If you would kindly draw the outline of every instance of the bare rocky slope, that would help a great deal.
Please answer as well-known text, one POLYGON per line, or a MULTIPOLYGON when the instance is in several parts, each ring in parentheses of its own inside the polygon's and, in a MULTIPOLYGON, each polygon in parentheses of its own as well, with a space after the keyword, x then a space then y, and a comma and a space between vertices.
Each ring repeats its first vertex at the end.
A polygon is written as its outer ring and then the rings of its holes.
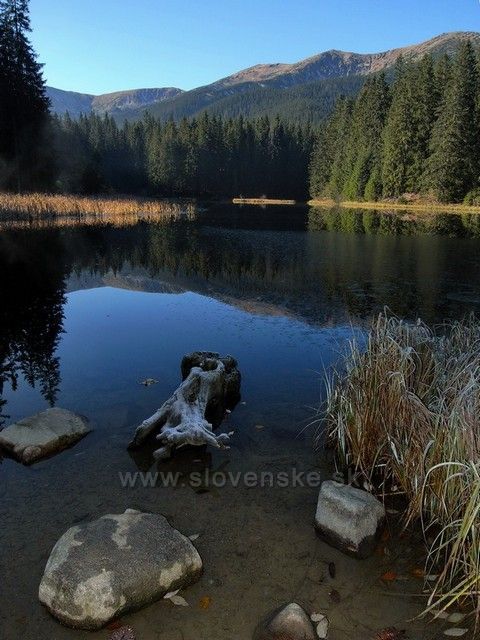
POLYGON ((128 113, 150 107, 163 101, 171 99, 183 93, 179 88, 152 88, 128 90, 99 95, 83 94, 70 91, 65 91, 51 87, 47 87, 47 93, 52 105, 52 111, 59 114, 67 112, 73 117, 77 117, 82 113, 87 114, 93 112, 100 114, 106 113, 120 116, 124 113, 128 113))

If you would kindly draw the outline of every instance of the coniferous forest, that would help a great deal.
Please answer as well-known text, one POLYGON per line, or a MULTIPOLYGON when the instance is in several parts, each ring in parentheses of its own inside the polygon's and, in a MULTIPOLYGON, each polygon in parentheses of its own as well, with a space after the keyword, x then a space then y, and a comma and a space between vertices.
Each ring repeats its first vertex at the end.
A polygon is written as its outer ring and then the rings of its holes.
POLYGON ((372 76, 367 81, 356 99, 340 98, 332 115, 320 131, 315 145, 310 168, 310 192, 313 197, 326 196, 351 200, 377 200, 383 198, 398 198, 408 193, 423 194, 444 202, 465 202, 470 205, 480 200, 480 87, 479 60, 472 45, 467 42, 459 48, 457 55, 452 59, 446 56, 435 61, 428 55, 416 64, 410 64, 403 59, 397 63, 393 83, 388 83, 384 75, 372 76))
POLYGON ((421 194, 440 201, 476 203, 480 200, 480 78, 478 57, 471 43, 463 44, 454 58, 434 59, 428 56, 415 65, 400 59, 391 78, 382 74, 369 76, 356 97, 339 97, 332 113, 323 123, 313 125, 307 120, 299 123, 265 116, 249 119, 204 113, 195 119, 161 121, 147 115, 142 121, 118 125, 112 117, 91 115, 74 119, 50 115, 41 68, 29 41, 30 24, 27 0, 0 0, 0 188, 18 191, 41 190, 92 194, 113 192, 165 196, 233 197, 242 196, 289 198, 326 197, 351 200, 373 200, 402 197, 406 194, 421 194))

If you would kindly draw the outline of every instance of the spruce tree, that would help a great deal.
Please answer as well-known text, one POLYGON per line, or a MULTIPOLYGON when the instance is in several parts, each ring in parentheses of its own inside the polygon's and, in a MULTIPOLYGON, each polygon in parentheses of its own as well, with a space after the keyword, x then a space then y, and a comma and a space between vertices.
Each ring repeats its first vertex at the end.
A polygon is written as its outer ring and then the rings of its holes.
POLYGON ((48 122, 49 103, 46 96, 41 64, 37 62, 35 53, 28 39, 30 28, 28 0, 0 0, 0 158, 3 162, 3 170, 0 179, 4 187, 12 187, 20 190, 39 186, 39 182, 46 180, 48 174, 45 170, 46 159, 42 154, 42 135, 48 122))
POLYGON ((422 185, 422 180, 429 151, 430 138, 437 111, 437 97, 433 63, 431 56, 425 56, 418 65, 407 64, 402 61, 393 90, 393 97, 383 136, 384 144, 382 169, 383 195, 387 197, 397 197, 406 192, 420 192, 422 185))
POLYGON ((329 174, 328 181, 325 188, 325 194, 335 199, 340 198, 346 177, 346 162, 347 144, 350 133, 353 107, 353 101, 350 99, 341 99, 338 105, 334 115, 329 125, 329 130, 327 134, 328 146, 328 152, 331 157, 331 168, 329 174))
POLYGON ((425 179, 425 186, 432 190, 441 201, 456 202, 462 200, 471 189, 478 185, 479 164, 478 159, 478 137, 479 133, 477 112, 478 76, 475 53, 471 42, 463 43, 454 62, 450 81, 446 90, 440 114, 432 133, 430 148, 431 154, 428 161, 425 179))
POLYGON ((369 195, 380 189, 378 184, 373 185, 372 181, 378 182, 380 161, 381 161, 381 138, 389 105, 389 89, 383 74, 368 79, 355 104, 352 117, 352 123, 347 150, 346 166, 347 178, 343 188, 343 195, 348 199, 364 198, 367 185, 369 185, 369 195))

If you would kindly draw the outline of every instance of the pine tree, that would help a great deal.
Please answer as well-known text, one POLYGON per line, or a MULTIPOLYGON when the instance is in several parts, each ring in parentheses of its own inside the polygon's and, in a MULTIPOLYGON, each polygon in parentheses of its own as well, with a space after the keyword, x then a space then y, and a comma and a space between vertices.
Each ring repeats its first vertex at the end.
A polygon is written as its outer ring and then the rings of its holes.
POLYGON ((478 138, 479 132, 477 111, 478 75, 475 52, 471 43, 467 42, 461 45, 453 66, 450 83, 447 88, 439 117, 432 133, 430 148, 431 154, 428 162, 425 179, 426 186, 432 189, 438 198, 442 201, 456 202, 462 200, 470 190, 478 184, 479 163, 478 152, 478 138))
POLYGON ((4 187, 15 187, 19 190, 35 187, 48 177, 42 169, 46 166, 45 158, 41 159, 42 135, 48 122, 49 103, 46 96, 41 64, 37 62, 36 57, 28 38, 30 27, 28 0, 0 0, 0 157, 4 166, 0 180, 4 187))

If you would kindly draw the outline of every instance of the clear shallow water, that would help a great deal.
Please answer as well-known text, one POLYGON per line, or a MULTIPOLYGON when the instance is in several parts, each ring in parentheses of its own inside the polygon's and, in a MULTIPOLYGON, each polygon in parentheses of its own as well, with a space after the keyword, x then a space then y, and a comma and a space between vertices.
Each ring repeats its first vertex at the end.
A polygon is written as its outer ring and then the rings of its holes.
POLYGON ((194 221, 117 227, 103 225, 37 229, 6 229, 0 232, 0 354, 4 424, 56 404, 89 416, 96 430, 74 448, 28 469, 6 458, 0 466, 1 559, 0 638, 107 637, 104 632, 91 636, 59 627, 36 602, 36 591, 49 551, 60 535, 73 523, 133 507, 165 513, 186 534, 201 532, 198 546, 207 567, 204 578, 187 592, 193 608, 179 611, 162 602, 127 618, 143 638, 247 638, 259 617, 284 600, 297 596, 316 610, 328 610, 334 624, 333 638, 353 637, 379 627, 402 623, 412 612, 412 602, 394 605, 368 582, 383 572, 379 558, 358 565, 318 543, 311 526, 317 493, 313 488, 266 489, 226 488, 197 492, 190 487, 122 489, 117 473, 152 468, 149 451, 131 456, 125 448, 136 424, 152 413, 178 385, 180 360, 190 350, 205 349, 234 354, 242 372, 242 404, 230 415, 228 428, 236 431, 230 452, 184 452, 166 465, 167 470, 220 469, 249 471, 301 469, 327 471, 312 447, 313 430, 305 428, 323 395, 322 373, 335 361, 354 329, 386 305, 398 315, 436 322, 480 309, 480 256, 475 219, 431 215, 420 223, 399 216, 282 209, 211 207, 194 221), (324 571, 324 558, 334 558, 344 570, 334 587, 342 593, 342 603, 332 608, 324 571), (214 604, 207 614, 199 609, 198 599, 209 594, 214 604), (160 381, 149 388, 138 383, 148 376, 160 381), (373 609, 367 622, 361 618, 364 606, 373 609))

